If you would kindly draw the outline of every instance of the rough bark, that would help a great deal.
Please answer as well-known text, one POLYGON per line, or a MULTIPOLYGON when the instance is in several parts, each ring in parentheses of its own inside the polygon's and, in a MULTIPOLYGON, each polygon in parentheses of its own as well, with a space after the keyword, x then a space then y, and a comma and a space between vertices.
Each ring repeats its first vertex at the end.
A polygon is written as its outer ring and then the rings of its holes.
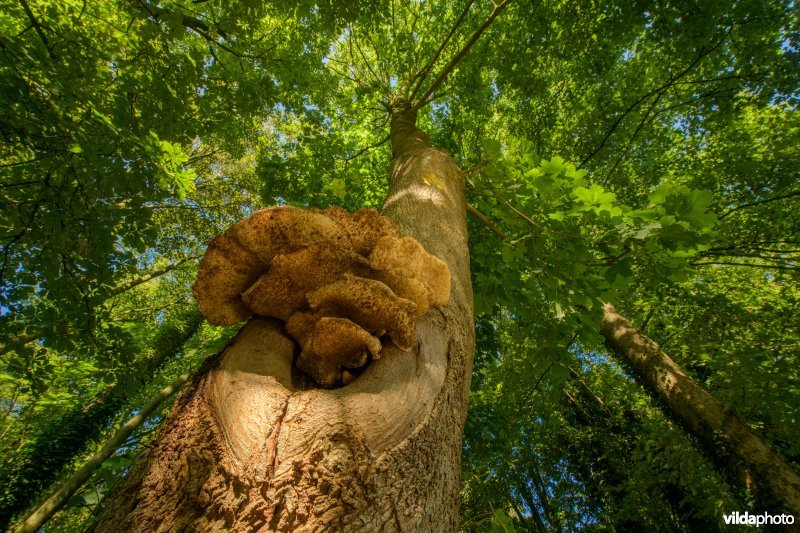
POLYGON ((406 353, 390 345, 350 386, 334 390, 310 389, 291 367, 296 348, 278 321, 253 318, 222 353, 210 360, 183 392, 160 430, 154 446, 144 451, 133 470, 108 501, 93 528, 97 531, 119 530, 130 531, 456 531, 458 527, 461 441, 466 412, 474 343, 471 291, 462 174, 447 154, 429 147, 426 136, 415 127, 415 113, 406 102, 394 103, 392 126, 393 160, 384 211, 404 233, 415 237, 429 252, 447 262, 452 276, 451 302, 441 309, 432 309, 417 322, 417 345, 406 353))
POLYGON ((613 349, 618 352, 642 379, 645 385, 691 433, 697 437, 721 469, 734 481, 755 495, 759 511, 767 511, 773 514, 787 511, 800 517, 800 476, 742 419, 728 410, 708 392, 686 375, 666 353, 608 304, 604 310, 601 332, 613 349))
MULTIPOLYGON (((88 443, 99 437, 126 401, 126 391, 130 384, 117 381, 99 392, 85 404, 76 407, 55 420, 39 433, 31 443, 20 450, 13 464, 4 465, 0 473, 0 529, 5 529, 14 516, 26 510, 45 489, 57 480, 66 466, 83 451, 88 443)), ((162 326, 153 345, 138 356, 130 366, 129 375, 130 380, 143 386, 151 379, 155 371, 182 347, 201 325, 203 319, 196 308, 162 326)))

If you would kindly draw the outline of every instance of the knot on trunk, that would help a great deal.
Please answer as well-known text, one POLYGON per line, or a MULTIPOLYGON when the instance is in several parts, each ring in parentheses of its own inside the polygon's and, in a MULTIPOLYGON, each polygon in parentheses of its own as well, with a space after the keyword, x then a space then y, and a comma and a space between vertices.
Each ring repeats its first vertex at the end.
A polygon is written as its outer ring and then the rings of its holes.
POLYGON ((271 317, 285 321, 286 329, 302 349, 295 365, 325 388, 349 384, 372 360, 380 357, 382 342, 390 342, 407 351, 416 343, 416 321, 432 306, 446 305, 450 291, 450 274, 446 263, 428 253, 414 238, 401 236, 393 222, 371 209, 362 209, 352 214, 338 207, 321 210, 284 206, 259 211, 239 222, 211 241, 201 262, 193 292, 202 313, 212 324, 231 325, 246 320, 253 315, 271 317))

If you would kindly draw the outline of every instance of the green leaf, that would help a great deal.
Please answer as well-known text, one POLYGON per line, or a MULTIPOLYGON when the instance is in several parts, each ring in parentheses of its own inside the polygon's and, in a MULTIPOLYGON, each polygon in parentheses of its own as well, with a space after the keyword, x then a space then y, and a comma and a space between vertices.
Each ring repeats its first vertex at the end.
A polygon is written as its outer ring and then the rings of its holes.
POLYGON ((481 146, 483 154, 483 158, 489 160, 499 160, 502 155, 500 142, 494 139, 482 139, 481 146))
POLYGON ((344 179, 338 178, 333 180, 323 189, 331 191, 334 195, 344 201, 346 197, 346 185, 344 179))
POLYGON ((492 519, 492 523, 490 529, 489 528, 490 533, 516 533, 516 531, 511 520, 505 513, 498 509, 493 512, 492 519))

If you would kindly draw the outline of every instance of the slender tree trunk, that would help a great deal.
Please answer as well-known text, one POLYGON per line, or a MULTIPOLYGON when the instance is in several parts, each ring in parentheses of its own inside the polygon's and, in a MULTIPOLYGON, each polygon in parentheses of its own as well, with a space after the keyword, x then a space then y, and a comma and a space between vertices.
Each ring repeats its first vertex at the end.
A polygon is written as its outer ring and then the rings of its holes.
POLYGON ((719 529, 719 516, 710 521, 699 513, 684 487, 665 482, 653 486, 655 490, 648 493, 648 498, 651 502, 650 509, 659 513, 659 522, 654 522, 651 513, 625 512, 626 482, 629 476, 629 462, 636 439, 629 438, 643 430, 642 422, 632 411, 623 417, 614 417, 604 401, 589 388, 575 371, 571 371, 574 396, 565 387, 564 394, 573 411, 568 417, 569 423, 581 429, 586 438, 576 441, 564 435, 564 449, 594 502, 614 519, 611 525, 612 529, 623 531, 644 531, 668 527, 675 529, 693 531, 714 531, 719 529), (609 448, 605 436, 611 434, 622 438, 609 448), (627 447, 616 447, 624 441, 630 441, 627 447), (669 508, 673 509, 672 513, 665 512, 669 508))
POLYGON ((740 418, 726 409, 722 404, 684 373, 669 356, 608 304, 604 310, 601 332, 613 349, 618 352, 641 378, 646 386, 692 434, 696 435, 720 467, 739 485, 754 492, 759 509, 774 514, 787 511, 800 517, 800 476, 777 454, 740 418))
POLYGON ((202 256, 190 256, 156 270, 142 274, 131 279, 127 280, 112 288, 102 297, 102 301, 106 300, 123 293, 145 283, 177 269, 186 263, 199 259, 202 256))
POLYGON ((174 382, 160 391, 143 407, 137 411, 135 415, 123 424, 103 445, 100 450, 92 455, 82 466, 56 487, 42 503, 32 508, 23 520, 13 528, 14 533, 33 533, 39 530, 45 522, 67 502, 116 450, 123 446, 134 431, 141 426, 154 411, 182 385, 189 379, 189 373, 184 373, 174 382))
MULTIPOLYGON (((71 410, 48 425, 31 443, 20 450, 13 464, 4 465, 0 472, 0 529, 5 529, 15 515, 27 509, 45 489, 57 480, 66 466, 83 451, 88 443, 99 437, 123 405, 127 397, 125 383, 115 382, 98 393, 85 404, 71 410)), ((155 371, 170 357, 176 353, 196 331, 202 323, 202 318, 197 308, 164 325, 158 334, 153 346, 143 352, 130 366, 129 377, 142 385, 150 381, 155 371)))
POLYGON ((535 524, 534 530, 544 532, 548 531, 548 527, 545 524, 540 514, 534 498, 524 479, 519 479, 516 481, 517 491, 520 496, 527 505, 531 515, 531 521, 535 524))
POLYGON ((416 114, 405 101, 393 105, 392 142, 394 156, 384 213, 393 219, 403 232, 416 238, 428 251, 446 261, 452 276, 451 302, 442 309, 433 309, 418 321, 416 346, 406 353, 389 346, 354 383, 336 390, 304 389, 294 380, 291 367, 295 346, 275 320, 253 318, 222 353, 209 360, 178 399, 151 448, 143 451, 136 466, 108 501, 94 526, 95 531, 123 530, 128 531, 454 531, 458 530, 461 439, 466 413, 474 343, 472 304, 462 174, 447 154, 429 147, 426 136, 416 128, 416 114))

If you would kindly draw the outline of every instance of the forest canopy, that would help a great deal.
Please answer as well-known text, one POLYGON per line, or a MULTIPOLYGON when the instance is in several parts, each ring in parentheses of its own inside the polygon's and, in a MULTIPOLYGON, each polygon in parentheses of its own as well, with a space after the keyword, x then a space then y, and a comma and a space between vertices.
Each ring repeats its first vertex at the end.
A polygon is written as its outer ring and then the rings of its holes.
MULTIPOLYGON (((724 513, 767 510, 717 466, 706 443, 685 427, 602 336, 603 305, 610 302, 695 381, 753 430, 796 472, 800 467, 800 287, 800 12, 793 1, 699 0, 652 2, 481 1, 273 2, 110 0, 19 0, 0 3, 0 525, 5 527, 45 497, 50 487, 78 467, 157 392, 216 353, 238 330, 203 323, 190 290, 209 239, 258 209, 271 206, 380 208, 387 191, 391 105, 397 94, 419 103, 418 126, 464 170, 477 344, 462 454, 461 526, 464 531, 617 530, 722 530, 724 513)), ((84 531, 169 411, 169 401, 131 434, 47 526, 48 531, 84 531)))

